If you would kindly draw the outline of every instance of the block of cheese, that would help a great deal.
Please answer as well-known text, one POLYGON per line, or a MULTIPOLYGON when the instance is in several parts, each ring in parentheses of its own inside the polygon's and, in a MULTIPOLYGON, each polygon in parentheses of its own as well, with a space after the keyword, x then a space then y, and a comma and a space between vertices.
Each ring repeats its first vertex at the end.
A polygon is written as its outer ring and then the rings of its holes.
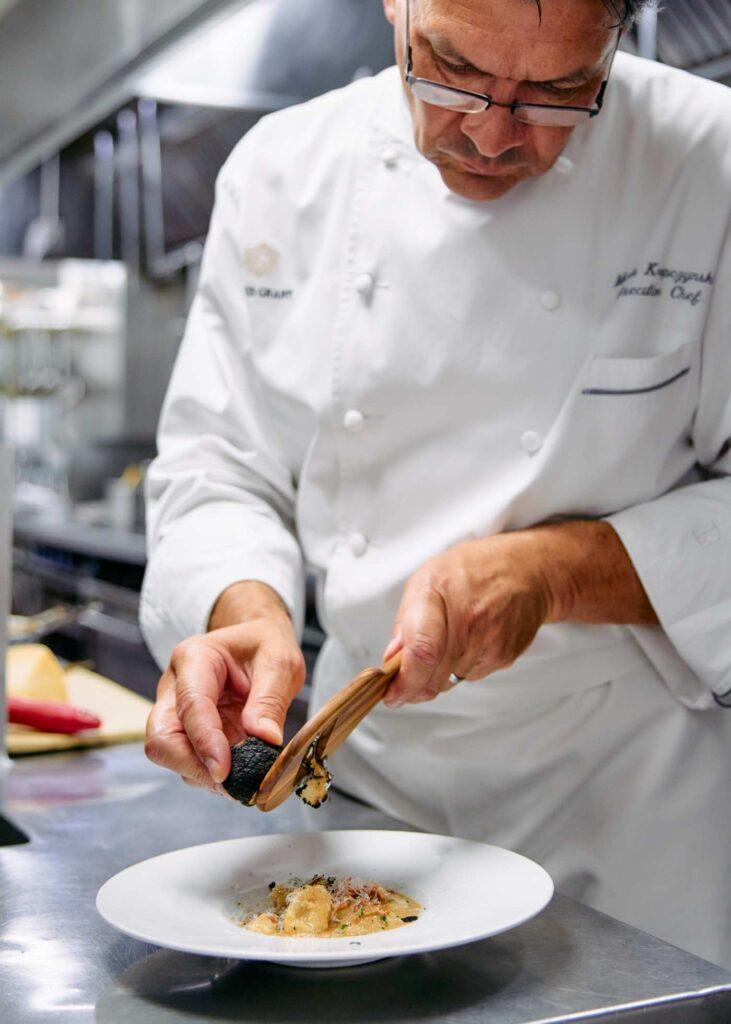
POLYGON ((20 644, 8 647, 6 663, 6 687, 9 695, 34 699, 68 702, 68 695, 64 671, 49 648, 40 644, 20 644))

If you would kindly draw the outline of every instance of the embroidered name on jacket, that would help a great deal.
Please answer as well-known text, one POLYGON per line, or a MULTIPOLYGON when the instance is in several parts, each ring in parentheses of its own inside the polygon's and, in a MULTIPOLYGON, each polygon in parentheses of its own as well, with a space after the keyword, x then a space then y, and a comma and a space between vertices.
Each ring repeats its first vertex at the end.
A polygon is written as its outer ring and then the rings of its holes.
POLYGON ((260 287, 246 286, 245 293, 248 298, 256 297, 270 299, 288 299, 292 297, 293 293, 293 289, 278 289, 266 287, 260 287))
POLYGON ((694 307, 703 301, 714 282, 714 274, 670 267, 655 260, 646 263, 642 272, 638 267, 619 273, 614 284, 617 299, 630 297, 659 298, 666 296, 675 301, 687 302, 694 307))

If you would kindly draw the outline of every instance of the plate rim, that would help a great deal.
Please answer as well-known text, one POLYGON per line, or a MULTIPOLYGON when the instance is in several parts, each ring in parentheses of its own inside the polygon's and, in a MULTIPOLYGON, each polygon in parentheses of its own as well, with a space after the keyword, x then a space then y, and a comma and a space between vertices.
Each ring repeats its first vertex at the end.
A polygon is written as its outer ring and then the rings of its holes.
POLYGON ((194 844, 147 858, 121 869, 103 883, 96 893, 95 908, 106 923, 117 931, 139 941, 164 949, 216 958, 238 959, 244 961, 286 964, 315 963, 338 965, 339 961, 356 962, 383 958, 413 955, 458 947, 499 935, 521 926, 544 911, 554 897, 555 884, 549 873, 544 867, 525 855, 491 843, 438 833, 397 829, 323 829, 310 832, 297 831, 269 833, 218 840, 207 843, 194 844), (101 907, 104 891, 126 873, 139 867, 189 851, 213 847, 240 845, 255 840, 273 840, 312 836, 382 836, 386 834, 405 837, 419 841, 439 839, 457 844, 492 849, 519 859, 535 871, 545 885, 541 905, 508 925, 498 929, 491 928, 483 933, 443 940, 427 940, 407 948, 344 947, 342 955, 334 951, 294 950, 290 953, 268 952, 264 949, 244 952, 215 952, 195 947, 191 942, 160 941, 141 930, 131 927, 122 927, 108 916, 101 907))

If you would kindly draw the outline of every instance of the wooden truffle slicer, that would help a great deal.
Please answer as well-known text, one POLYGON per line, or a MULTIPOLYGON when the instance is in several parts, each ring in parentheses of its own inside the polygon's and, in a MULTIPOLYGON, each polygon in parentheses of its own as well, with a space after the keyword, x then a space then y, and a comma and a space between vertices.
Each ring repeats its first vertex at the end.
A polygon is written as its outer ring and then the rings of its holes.
POLYGON ((262 812, 273 810, 289 797, 307 770, 303 764, 313 747, 318 761, 332 754, 363 719, 383 698, 390 684, 398 673, 401 663, 401 651, 397 653, 379 668, 371 667, 364 670, 334 696, 302 727, 281 752, 260 785, 254 803, 262 812))

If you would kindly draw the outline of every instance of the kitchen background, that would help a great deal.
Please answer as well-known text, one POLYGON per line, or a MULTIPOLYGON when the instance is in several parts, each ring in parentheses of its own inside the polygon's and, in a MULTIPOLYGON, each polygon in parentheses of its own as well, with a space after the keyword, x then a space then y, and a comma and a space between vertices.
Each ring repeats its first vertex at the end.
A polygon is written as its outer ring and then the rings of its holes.
MULTIPOLYGON (((98 671, 150 696, 159 676, 137 626, 138 597, 145 563, 141 486, 146 463, 153 455, 156 422, 196 281, 219 168, 237 141, 262 115, 374 73, 392 63, 392 36, 377 0, 11 0, 0 0, 0 438, 15 447, 12 637, 43 638, 60 657, 91 662, 98 671)), ((661 12, 648 12, 623 45, 628 49, 731 85, 731 0, 666 0, 661 12)), ((311 665, 322 637, 310 600, 304 646, 311 665)))

